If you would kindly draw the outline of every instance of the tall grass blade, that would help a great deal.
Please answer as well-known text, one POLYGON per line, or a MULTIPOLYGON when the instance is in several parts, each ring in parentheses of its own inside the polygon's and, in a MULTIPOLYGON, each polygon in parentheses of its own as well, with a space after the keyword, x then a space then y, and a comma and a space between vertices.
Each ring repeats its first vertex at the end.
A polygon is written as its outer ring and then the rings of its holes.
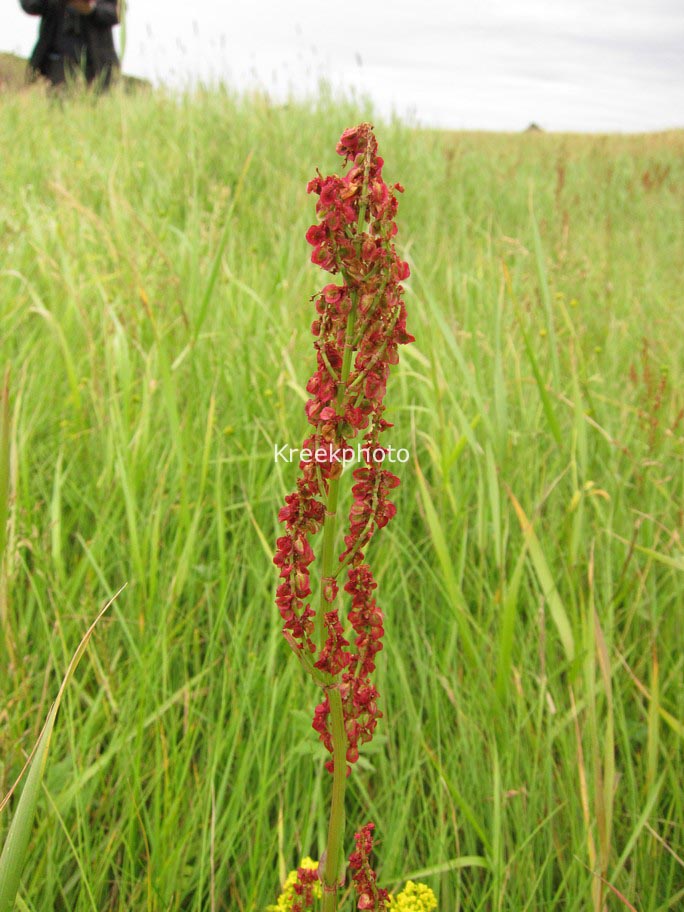
POLYGON ((217 249, 215 253, 207 283, 200 304, 193 333, 193 343, 197 341, 198 336, 205 321, 221 265, 224 251, 233 226, 232 219, 236 207, 254 155, 254 150, 250 150, 243 165, 232 200, 224 219, 224 228, 217 249))
POLYGON ((119 56, 122 66, 124 60, 127 42, 127 0, 118 0, 119 32, 119 56))
POLYGON ((9 383, 10 371, 8 366, 5 374, 3 386, 0 395, 0 629, 9 658, 13 658, 13 649, 11 633, 9 628, 8 609, 7 559, 5 553, 7 545, 7 528, 9 512, 10 477, 10 427, 9 404, 9 383))
POLYGON ((463 856, 451 859, 436 865, 404 873, 391 877, 383 878, 386 883, 404 882, 410 880, 416 880, 456 870, 461 870, 465 868, 473 867, 489 869, 490 865, 488 861, 485 857, 477 855, 463 856))
POLYGON ((545 384, 536 358, 528 336, 520 322, 520 329, 523 339, 524 346, 537 386, 539 392, 543 410, 546 418, 548 426, 559 449, 562 451, 563 447, 563 441, 560 426, 554 410, 553 405, 545 384))
POLYGON ((553 313, 544 252, 538 225, 533 206, 531 194, 529 205, 537 272, 540 290, 545 313, 547 334, 549 342, 554 385, 558 391, 561 387, 560 372, 553 313))
POLYGON ((622 662, 627 671, 637 688, 650 703, 655 702, 658 713, 675 734, 684 740, 684 723, 663 707, 660 701, 660 695, 656 698, 645 686, 634 673, 622 656, 621 659, 622 662))
POLYGON ((651 698, 648 706, 647 725, 647 772, 646 781, 649 786, 656 780, 660 743, 659 715, 660 705, 659 663, 656 645, 655 641, 652 645, 651 698))
POLYGON ((664 771, 659 778, 652 790, 628 840, 610 876, 610 881, 615 882, 633 850, 641 832, 647 824, 649 816, 653 811, 666 776, 666 771, 664 771))
POLYGON ((517 615, 518 595, 527 553, 525 546, 520 554, 511 579, 506 588, 503 604, 499 640, 496 685, 497 698, 504 703, 511 670, 515 626, 517 615))
POLYGON ((575 644, 571 625, 537 536, 531 523, 517 499, 509 488, 508 493, 522 529, 536 575, 547 603, 568 661, 573 661, 575 656, 575 644))
POLYGON ((465 655, 469 662, 484 673, 482 660, 476 648, 468 626, 470 619, 469 611, 455 573, 452 558, 448 548, 446 536, 428 489, 424 476, 416 463, 416 476, 418 480, 421 497, 433 545, 441 568, 447 596, 454 611, 465 655))
POLYGON ((473 372, 469 367, 455 334, 444 316, 443 310, 438 302, 428 289, 427 285, 423 283, 425 298, 430 308, 430 316, 439 329, 458 367, 463 381, 468 391, 476 404, 484 427, 490 439, 494 439, 495 435, 489 415, 489 411, 485 404, 473 372))
MULTIPOLYGON (((96 626, 123 589, 123 585, 114 596, 106 603, 84 635, 69 664, 56 697, 28 763, 28 774, 0 856, 0 912, 11 912, 18 892, 22 870, 26 860, 29 841, 56 718, 65 690, 74 674, 96 626)), ((9 798, 9 794, 3 802, 3 807, 9 798)), ((11 791, 17 787, 17 781, 11 791)))
POLYGON ((7 524, 9 508, 9 494, 10 468, 9 464, 10 454, 9 386, 9 368, 7 368, 5 374, 2 390, 0 394, 0 575, 1 573, 7 538, 7 524))

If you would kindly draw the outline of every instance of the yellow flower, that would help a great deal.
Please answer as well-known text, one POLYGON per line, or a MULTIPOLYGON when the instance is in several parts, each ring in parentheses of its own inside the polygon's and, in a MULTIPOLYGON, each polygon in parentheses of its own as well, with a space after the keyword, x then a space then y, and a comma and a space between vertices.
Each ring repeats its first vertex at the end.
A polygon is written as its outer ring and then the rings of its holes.
MULTIPOLYGON (((297 882, 297 870, 294 870, 289 873, 283 886, 282 891, 275 905, 270 905, 266 908, 266 912, 291 912, 293 902, 296 897, 294 887, 297 882)), ((318 862, 312 860, 309 856, 301 861, 300 867, 305 869, 316 870, 318 867, 318 862)), ((321 885, 318 883, 314 885, 313 891, 316 898, 321 898, 321 885)))
POLYGON ((415 883, 409 880, 400 894, 390 896, 389 912, 434 912, 437 908, 437 900, 432 889, 421 883, 415 883))

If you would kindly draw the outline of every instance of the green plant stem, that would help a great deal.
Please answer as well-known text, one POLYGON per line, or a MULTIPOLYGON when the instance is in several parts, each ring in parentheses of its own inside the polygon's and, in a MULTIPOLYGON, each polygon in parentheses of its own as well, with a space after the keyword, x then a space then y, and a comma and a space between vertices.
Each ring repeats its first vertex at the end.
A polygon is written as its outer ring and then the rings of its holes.
POLYGON ((340 878, 341 861, 345 824, 344 802, 346 787, 346 736, 341 695, 335 686, 328 691, 330 706, 332 731, 334 768, 332 793, 323 884, 323 912, 337 912, 337 888, 340 878))
MULTIPOLYGON (((341 859, 345 825, 344 802, 346 786, 346 760, 347 742, 341 696, 338 687, 339 681, 334 677, 326 687, 330 708, 334 771, 323 883, 323 912, 337 912, 337 888, 342 870, 341 859)), ((336 477, 329 482, 323 533, 321 582, 319 606, 315 621, 319 649, 323 649, 325 641, 325 629, 323 618, 327 603, 326 595, 327 583, 333 581, 334 549, 337 524, 337 512, 340 478, 336 477)), ((354 348, 354 334, 358 305, 358 295, 353 291, 345 334, 345 346, 342 367, 338 383, 336 400, 338 410, 343 406, 351 367, 354 348)), ((368 184, 370 160, 367 155, 356 231, 358 248, 365 221, 368 202, 368 184)))
MULTIPOLYGON (((340 859, 344 836, 344 801, 346 785, 346 754, 347 744, 341 696, 336 682, 327 689, 330 706, 334 764, 333 783, 327 841, 323 907, 324 912, 334 912, 337 908, 337 884, 339 879, 340 859)), ((326 601, 325 596, 325 581, 333 579, 334 549, 337 520, 337 507, 339 495, 339 477, 330 481, 325 516, 323 537, 320 603, 316 618, 319 648, 323 649, 325 632, 323 618, 326 601)), ((346 329, 346 345, 337 398, 338 406, 343 402, 351 365, 351 339, 356 319, 357 299, 354 295, 346 329)))
POLYGON ((330 481, 329 486, 323 532, 321 582, 319 604, 319 609, 316 615, 315 621, 319 651, 323 648, 325 640, 325 630, 323 619, 327 604, 325 596, 326 581, 332 577, 334 557, 334 549, 337 520, 337 507, 339 495, 339 477, 330 481))
MULTIPOLYGON (((329 484, 323 532, 321 583, 319 606, 315 621, 316 629, 316 637, 319 649, 323 649, 325 638, 325 631, 323 621, 326 603, 325 594, 325 581, 333 578, 334 549, 337 526, 337 508, 339 496, 339 477, 330 480, 329 484)), ((337 401, 338 409, 343 402, 351 365, 351 356, 352 352, 351 341, 356 318, 357 300, 354 295, 347 322, 345 338, 345 351, 340 379, 338 384, 337 401)))

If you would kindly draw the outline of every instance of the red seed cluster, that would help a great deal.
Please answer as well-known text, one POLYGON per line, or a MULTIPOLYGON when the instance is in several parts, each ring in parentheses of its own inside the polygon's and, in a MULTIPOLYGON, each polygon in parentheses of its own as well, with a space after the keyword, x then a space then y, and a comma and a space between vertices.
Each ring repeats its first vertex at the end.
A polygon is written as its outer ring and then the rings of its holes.
POLYGON ((371 867, 369 859, 373 846, 372 833, 374 829, 374 823, 367 823, 359 832, 355 833, 355 841, 356 849, 349 857, 349 865, 352 872, 352 879, 358 899, 357 909, 375 912, 385 912, 389 901, 388 892, 376 885, 376 874, 371 867))
POLYGON ((297 878, 293 888, 295 895, 291 908, 293 912, 304 912, 313 908, 314 898, 314 887, 319 881, 319 873, 317 869, 299 867, 297 870, 297 878))
MULTIPOLYGON (((398 362, 398 346, 414 341, 406 329, 406 313, 401 282, 409 276, 409 266, 398 257, 391 239, 396 235, 397 183, 390 189, 382 178, 383 163, 371 125, 365 123, 344 132, 336 150, 351 166, 345 176, 318 176, 309 183, 308 191, 316 194, 318 223, 307 230, 307 241, 313 246, 312 261, 343 281, 327 285, 314 297, 316 317, 312 325, 317 367, 306 387, 310 397, 304 409, 312 429, 302 448, 325 457, 300 462, 296 490, 288 496, 278 516, 286 531, 278 540, 274 561, 281 571, 276 599, 289 643, 306 655, 315 656, 314 667, 339 689, 343 704, 349 765, 359 757, 358 745, 371 739, 380 715, 377 690, 370 680, 377 653, 382 649, 383 615, 373 595, 377 585, 363 555, 375 531, 387 524, 397 511, 389 496, 400 480, 382 465, 386 451, 379 443, 379 435, 392 426, 383 418, 385 393, 390 366, 398 362), (349 526, 336 571, 320 582, 323 602, 322 642, 315 643, 316 613, 311 606, 310 566, 315 556, 310 541, 324 525, 330 483, 342 474, 342 462, 334 456, 356 438, 363 438, 364 463, 354 470, 349 526), (338 575, 347 575, 343 588, 351 603, 345 621, 340 616, 338 575)), ((329 751, 333 753, 327 695, 315 710, 313 726, 329 751)))

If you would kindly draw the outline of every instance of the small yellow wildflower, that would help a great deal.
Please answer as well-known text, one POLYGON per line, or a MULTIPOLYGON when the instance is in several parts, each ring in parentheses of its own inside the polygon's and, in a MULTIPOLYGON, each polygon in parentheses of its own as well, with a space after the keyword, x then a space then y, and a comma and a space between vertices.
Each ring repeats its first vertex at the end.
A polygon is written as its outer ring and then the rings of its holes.
MULTIPOLYGON (((283 886, 282 891, 275 905, 270 905, 266 908, 266 912, 291 912, 293 901, 297 898, 293 888, 297 882, 297 870, 294 870, 289 873, 283 886)), ((314 870, 318 869, 318 862, 314 861, 309 857, 305 857, 301 862, 300 867, 305 869, 314 870)), ((321 885, 318 883, 313 886, 314 896, 321 899, 321 885)))
POLYGON ((408 881, 404 889, 397 896, 393 895, 390 897, 389 912, 434 912, 437 908, 437 899, 432 889, 421 883, 415 883, 412 881, 408 881))

